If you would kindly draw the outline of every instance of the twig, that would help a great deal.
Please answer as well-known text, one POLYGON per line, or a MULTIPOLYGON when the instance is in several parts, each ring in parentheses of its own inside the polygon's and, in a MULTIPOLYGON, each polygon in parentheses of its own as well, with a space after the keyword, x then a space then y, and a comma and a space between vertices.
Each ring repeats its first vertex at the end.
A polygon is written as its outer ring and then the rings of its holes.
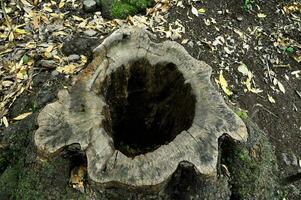
POLYGON ((4 4, 3 0, 0 0, 1 2, 1 8, 3 12, 4 16, 5 19, 10 29, 12 29, 12 25, 11 24, 8 16, 5 10, 4 4))

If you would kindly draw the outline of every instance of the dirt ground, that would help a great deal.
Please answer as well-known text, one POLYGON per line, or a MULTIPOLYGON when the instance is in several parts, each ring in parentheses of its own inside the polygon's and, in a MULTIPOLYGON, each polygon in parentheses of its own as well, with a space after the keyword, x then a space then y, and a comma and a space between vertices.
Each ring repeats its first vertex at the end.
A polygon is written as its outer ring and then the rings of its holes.
MULTIPOLYGON (((1 49, 0 74, 1 82, 0 101, 9 103, 2 104, 0 132, 4 133, 7 120, 10 125, 18 122, 14 118, 24 113, 39 111, 46 103, 55 100, 57 89, 69 85, 75 75, 92 59, 92 49, 101 43, 102 39, 114 29, 124 24, 136 25, 146 27, 157 34, 160 40, 172 39, 182 44, 192 56, 209 64, 213 69, 212 80, 230 105, 241 108, 268 136, 276 155, 283 187, 287 188, 283 199, 301 199, 301 59, 301 1, 282 1, 278 0, 268 1, 257 0, 250 4, 251 7, 245 8, 243 1, 231 0, 190 1, 182 0, 175 3, 166 13, 160 14, 165 20, 154 20, 153 24, 143 17, 119 21, 102 22, 101 19, 95 20, 95 13, 86 13, 79 8, 72 8, 69 4, 60 9, 66 13, 66 22, 79 23, 84 21, 74 19, 74 15, 90 20, 93 32, 81 27, 79 34, 77 27, 64 29, 59 26, 65 26, 63 19, 51 20, 44 28, 44 33, 34 30, 36 48, 24 48, 30 41, 29 36, 24 36, 20 33, 15 35, 14 46, 9 44, 8 38, 0 40, 1 49), (18 63, 23 59, 23 63, 17 72, 7 69, 12 62, 18 63), (69 55, 85 55, 74 61, 66 60, 69 55), (18 80, 14 87, 8 82, 4 86, 4 81, 15 82, 18 75, 18 80), (28 77, 20 77, 21 70, 26 71, 28 77), (54 21, 57 26, 47 33, 54 21), (28 55, 30 61, 24 62, 24 55, 28 55), (47 65, 40 60, 54 61, 47 65), (17 99, 7 97, 10 92, 17 99), (36 81, 32 83, 32 77, 38 77, 36 81), (33 106, 32 101, 41 103, 33 106), (58 31, 64 31, 69 34, 65 35, 58 31), (47 49, 50 45, 54 46, 51 50, 47 49), (53 53, 50 58, 46 53, 53 53), (296 5, 289 9, 288 5, 296 5), (61 64, 66 68, 60 69, 61 64), (20 93, 21 88, 26 88, 20 93), (195 14, 193 7, 197 10, 195 14), (69 66, 73 64, 75 68, 69 66)), ((25 20, 17 17, 12 17, 14 23, 25 20)), ((41 10, 46 7, 41 3, 35 10, 41 10)), ((4 15, 0 23, 4 23, 4 15)), ((4 30, 0 34, 7 34, 4 30)))
POLYGON ((295 21, 283 14, 280 10, 284 4, 282 1, 264 1, 256 2, 256 6, 252 12, 245 12, 237 1, 227 0, 222 3, 219 1, 205 1, 196 5, 200 7, 206 8, 206 14, 200 18, 194 18, 192 14, 186 16, 190 9, 172 9, 169 18, 174 19, 180 19, 186 29, 184 37, 193 42, 194 46, 187 44, 185 47, 195 58, 203 60, 213 67, 213 79, 218 79, 220 70, 224 70, 224 75, 234 95, 229 96, 225 95, 226 101, 239 107, 247 111, 248 114, 268 136, 275 150, 282 179, 292 176, 296 178, 288 180, 298 180, 290 185, 291 189, 288 195, 287 199, 300 199, 301 195, 301 184, 300 179, 301 165, 300 167, 301 143, 301 99, 300 95, 301 85, 301 79, 291 75, 292 71, 301 70, 301 64, 296 61, 293 57, 294 53, 290 54, 285 53, 277 47, 275 47, 275 42, 280 38, 292 39, 300 45, 294 51, 300 50, 301 37, 300 30, 300 21, 295 21), (245 92, 244 87, 241 83, 243 80, 242 74, 237 70, 242 61, 253 73, 256 86, 264 92, 256 94, 251 92, 245 92), (228 39, 229 44, 233 45, 234 52, 228 55, 224 48, 227 45, 223 45, 218 46, 216 51, 211 51, 208 45, 209 41, 214 41, 218 36, 222 36, 228 39), (233 30, 240 30, 247 33, 249 29, 253 31, 255 27, 262 29, 260 36, 250 34, 250 39, 246 42, 241 39, 233 30), (285 94, 273 89, 273 79, 274 75, 282 83, 285 89, 285 94), (207 26, 204 21, 213 17, 217 23, 207 26), (256 13, 265 13, 267 16, 263 19, 256 17, 256 13), (271 95, 275 99, 275 103, 271 103, 268 99, 267 94, 271 95), (246 44, 250 45, 249 49, 242 48, 246 44), (278 64, 273 62, 278 59, 278 64), (218 14, 219 11, 225 14, 218 14), (202 42, 198 45, 198 41, 202 42), (260 45, 261 49, 257 49, 260 45), (277 65, 285 65, 281 67, 277 65))

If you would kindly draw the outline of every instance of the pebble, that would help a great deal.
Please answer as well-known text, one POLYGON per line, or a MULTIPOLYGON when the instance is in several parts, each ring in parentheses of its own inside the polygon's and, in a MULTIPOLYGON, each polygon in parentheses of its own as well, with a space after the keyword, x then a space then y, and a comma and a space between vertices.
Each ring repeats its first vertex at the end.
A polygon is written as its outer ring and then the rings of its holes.
POLYGON ((54 77, 58 76, 60 73, 57 71, 55 70, 51 72, 51 75, 54 77))
POLYGON ((51 60, 41 60, 37 63, 43 67, 48 68, 56 68, 57 65, 55 61, 51 60))
POLYGON ((83 1, 84 9, 84 10, 88 12, 92 12, 96 10, 97 4, 95 0, 85 0, 83 1))
POLYGON ((291 163, 291 162, 288 158, 287 154, 286 153, 282 153, 283 161, 284 161, 286 165, 290 165, 291 163))
POLYGON ((194 45, 193 41, 189 41, 188 44, 192 49, 194 46, 194 45))
POLYGON ((236 19, 239 21, 242 21, 243 19, 243 17, 242 16, 238 16, 236 19))
POLYGON ((69 55, 67 58, 67 61, 72 62, 80 60, 80 56, 76 54, 71 54, 73 55, 69 55))
POLYGON ((294 154, 288 155, 290 154, 284 153, 282 153, 282 157, 285 164, 289 166, 297 166, 298 168, 299 164, 299 161, 296 155, 294 154))
POLYGON ((97 34, 97 32, 93 30, 87 30, 83 32, 85 33, 84 34, 91 37, 97 34))

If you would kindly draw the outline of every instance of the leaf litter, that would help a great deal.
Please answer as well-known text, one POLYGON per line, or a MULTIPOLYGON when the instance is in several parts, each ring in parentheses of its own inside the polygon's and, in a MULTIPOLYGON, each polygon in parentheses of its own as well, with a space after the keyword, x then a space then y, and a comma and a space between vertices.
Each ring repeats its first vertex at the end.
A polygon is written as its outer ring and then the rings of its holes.
POLYGON ((147 9, 147 16, 141 15, 131 16, 124 20, 115 19, 111 20, 107 20, 103 18, 100 12, 96 12, 93 16, 84 17, 69 13, 65 8, 70 7, 78 9, 82 8, 82 1, 76 0, 47 1, 37 0, 30 1, 24 0, 13 0, 8 3, 4 2, 5 12, 0 12, 5 16, 5 20, 0 23, 0 88, 3 94, 0 97, 0 118, 3 125, 8 126, 10 120, 7 118, 8 110, 19 95, 31 88, 32 79, 38 66, 48 69, 55 69, 60 73, 68 75, 75 75, 83 69, 87 63, 87 58, 83 55, 79 55, 81 59, 72 61, 68 60, 61 52, 63 41, 75 33, 80 32, 98 37, 102 35, 106 35, 113 30, 125 24, 147 28, 161 36, 172 40, 181 39, 186 30, 179 20, 168 22, 166 14, 169 9, 180 1, 164 0, 155 0, 154 7, 147 9))

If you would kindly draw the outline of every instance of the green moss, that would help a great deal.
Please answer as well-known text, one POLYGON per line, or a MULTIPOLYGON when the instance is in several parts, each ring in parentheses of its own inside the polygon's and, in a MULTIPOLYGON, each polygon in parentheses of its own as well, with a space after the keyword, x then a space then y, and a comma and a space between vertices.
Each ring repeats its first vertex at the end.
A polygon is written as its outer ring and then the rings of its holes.
POLYGON ((241 119, 245 120, 249 118, 248 115, 248 111, 240 109, 239 110, 235 110, 235 112, 241 119))
POLYGON ((111 10, 111 15, 116 18, 124 18, 130 15, 132 15, 137 12, 137 9, 132 5, 126 3, 116 2, 115 2, 112 7, 111 10))
POLYGON ((153 0, 100 0, 100 5, 102 6, 104 14, 111 18, 126 18, 127 16, 134 15, 145 10, 153 4, 153 0))
POLYGON ((277 175, 278 170, 275 155, 267 138, 263 132, 254 124, 247 118, 245 121, 249 131, 249 137, 246 144, 238 143, 228 138, 223 145, 222 143, 222 151, 221 162, 226 165, 231 175, 232 195, 233 199, 243 199, 247 200, 256 199, 278 199, 280 195, 276 192, 279 190, 279 181, 277 175))

